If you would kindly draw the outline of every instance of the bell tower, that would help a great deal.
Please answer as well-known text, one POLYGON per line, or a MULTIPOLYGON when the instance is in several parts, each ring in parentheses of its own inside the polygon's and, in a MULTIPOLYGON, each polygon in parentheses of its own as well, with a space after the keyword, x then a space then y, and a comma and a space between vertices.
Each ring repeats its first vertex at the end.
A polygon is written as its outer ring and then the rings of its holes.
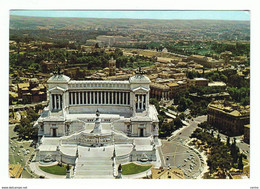
POLYGON ((113 56, 109 61, 109 76, 115 76, 116 74, 116 60, 113 59, 113 56))

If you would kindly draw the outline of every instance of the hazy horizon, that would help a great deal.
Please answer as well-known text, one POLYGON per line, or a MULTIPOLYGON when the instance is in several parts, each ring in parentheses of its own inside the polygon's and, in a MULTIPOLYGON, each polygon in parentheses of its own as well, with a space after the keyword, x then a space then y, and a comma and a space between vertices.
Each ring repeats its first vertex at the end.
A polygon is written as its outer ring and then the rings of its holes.
POLYGON ((147 19, 170 20, 217 20, 240 21, 250 21, 250 15, 249 11, 198 11, 192 10, 194 11, 188 11, 182 10, 184 11, 154 10, 132 10, 128 11, 106 10, 90 10, 86 11, 80 10, 75 11, 69 10, 63 11, 65 10, 10 10, 10 15, 13 16, 39 17, 64 18, 80 18, 113 19, 147 19))

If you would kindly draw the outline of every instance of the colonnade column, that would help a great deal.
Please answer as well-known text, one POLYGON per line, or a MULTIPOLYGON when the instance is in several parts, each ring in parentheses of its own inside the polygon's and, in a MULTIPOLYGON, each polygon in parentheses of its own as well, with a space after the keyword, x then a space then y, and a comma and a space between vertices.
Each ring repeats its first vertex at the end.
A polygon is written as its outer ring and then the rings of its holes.
POLYGON ((68 94, 70 94, 70 100, 71 104, 75 104, 73 102, 73 93, 72 92, 68 94))
POLYGON ((142 111, 147 109, 147 102, 148 98, 147 95, 149 94, 137 94, 136 97, 136 101, 137 105, 135 105, 136 109, 136 110, 140 110, 142 111))
POLYGON ((126 104, 128 104, 129 93, 127 91, 126 96, 126 104))
POLYGON ((57 109, 57 102, 56 95, 54 95, 54 109, 57 109))
POLYGON ((93 92, 93 104, 96 104, 96 92, 93 92))
POLYGON ((92 104, 92 92, 90 92, 89 95, 89 104, 92 104))
POLYGON ((82 92, 82 104, 86 104, 85 101, 85 92, 82 92))
POLYGON ((97 100, 96 104, 99 104, 99 99, 100 95, 99 92, 96 92, 97 96, 97 100))
POLYGON ((62 104, 63 101, 62 100, 63 98, 61 94, 50 94, 50 110, 57 110, 62 109, 63 105, 62 104))
POLYGON ((103 92, 101 90, 100 95, 101 95, 100 100, 100 104, 103 104, 103 92))
POLYGON ((114 92, 111 92, 112 97, 111 98, 111 102, 112 100, 111 104, 114 104, 115 100, 114 102, 114 92))
POLYGON ((61 102, 60 95, 58 95, 58 109, 61 109, 61 102))
POLYGON ((102 103, 107 104, 106 93, 108 92, 104 92, 104 102, 102 103))
POLYGON ((114 98, 115 102, 113 103, 117 104, 117 92, 115 92, 115 100, 114 98))
POLYGON ((124 91, 122 96, 123 96, 122 104, 126 104, 125 101, 125 95, 126 93, 124 91))
POLYGON ((49 102, 50 106, 50 110, 54 109, 53 108, 52 106, 53 102, 52 95, 53 94, 49 93, 49 100, 50 104, 49 102))
POLYGON ((110 95, 110 92, 108 92, 108 102, 106 103, 111 104, 110 97, 111 93, 110 95))
POLYGON ((144 101, 144 95, 141 95, 141 108, 143 111, 144 107, 143 108, 144 101))
POLYGON ((140 110, 140 95, 137 95, 137 109, 140 110))
POLYGON ((118 100, 118 104, 121 104, 121 92, 118 93, 119 97, 118 100))

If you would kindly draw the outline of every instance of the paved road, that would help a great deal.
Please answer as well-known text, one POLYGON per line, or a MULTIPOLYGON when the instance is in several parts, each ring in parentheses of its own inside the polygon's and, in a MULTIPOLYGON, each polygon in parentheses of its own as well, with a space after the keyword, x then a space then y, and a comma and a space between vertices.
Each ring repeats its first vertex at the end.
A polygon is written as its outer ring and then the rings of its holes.
POLYGON ((203 115, 205 116, 200 116, 193 119, 194 120, 189 121, 189 126, 184 127, 184 128, 177 133, 173 138, 172 136, 172 140, 174 140, 178 138, 179 137, 184 140, 189 139, 190 135, 198 128, 198 124, 203 122, 207 120, 207 116, 203 115))
POLYGON ((185 126, 181 129, 179 131, 175 132, 170 141, 162 140, 162 145, 160 149, 159 148, 159 153, 161 157, 163 167, 167 167, 168 166, 181 168, 184 172, 186 178, 195 178, 199 176, 202 170, 202 161, 200 156, 187 146, 185 144, 186 141, 188 141, 190 136, 193 132, 198 126, 199 123, 206 121, 207 117, 205 116, 200 116, 196 118, 195 118, 189 122, 189 126, 185 126))
POLYGON ((10 124, 9 127, 9 163, 14 164, 18 163, 25 167, 23 173, 22 171, 22 176, 23 178, 27 178, 35 177, 35 175, 32 175, 29 168, 28 163, 29 160, 34 151, 34 148, 30 146, 31 142, 32 142, 31 140, 27 141, 24 140, 20 141, 16 140, 18 139, 12 139, 12 137, 16 136, 13 130, 16 124, 10 124), (27 150, 30 150, 26 153, 24 152, 27 150), (22 145, 22 149, 21 147, 22 145), (26 172, 28 173, 25 173, 26 172))

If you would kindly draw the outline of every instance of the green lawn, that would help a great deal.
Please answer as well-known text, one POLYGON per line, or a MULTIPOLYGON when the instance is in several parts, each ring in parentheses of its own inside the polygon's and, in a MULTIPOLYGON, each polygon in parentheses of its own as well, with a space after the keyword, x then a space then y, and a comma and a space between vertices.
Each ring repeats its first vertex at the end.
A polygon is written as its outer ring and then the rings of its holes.
POLYGON ((153 166, 151 165, 138 165, 134 163, 130 163, 128 164, 122 165, 122 174, 125 175, 137 174, 138 173, 143 172, 151 168, 153 166))
POLYGON ((42 167, 44 166, 39 166, 41 170, 51 174, 60 175, 66 175, 66 165, 64 165, 61 167, 58 165, 53 165, 55 166, 42 167))

